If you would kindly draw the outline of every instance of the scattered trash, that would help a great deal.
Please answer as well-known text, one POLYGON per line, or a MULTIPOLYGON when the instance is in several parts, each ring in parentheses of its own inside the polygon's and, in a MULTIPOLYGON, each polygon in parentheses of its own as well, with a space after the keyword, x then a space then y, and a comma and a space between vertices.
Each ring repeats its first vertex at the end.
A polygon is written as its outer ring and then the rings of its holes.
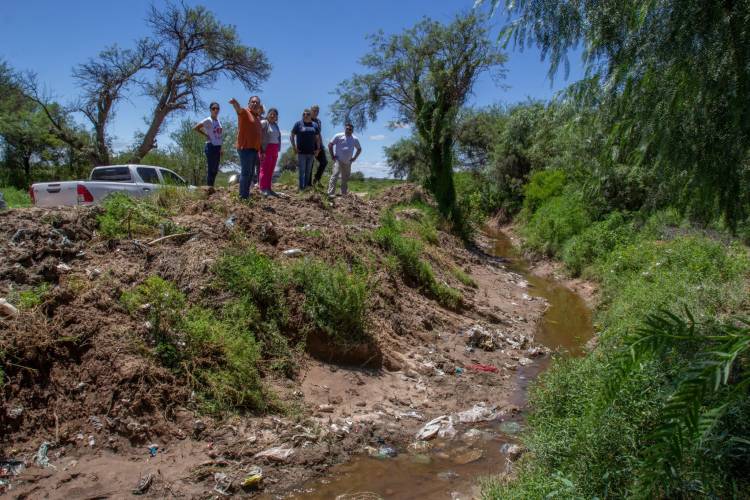
POLYGON ((90 415, 89 420, 97 431, 100 431, 103 427, 103 425, 101 421, 98 416, 91 416, 90 415))
POLYGON ((17 308, 11 304, 4 298, 0 298, 0 316, 7 317, 7 318, 14 317, 18 316, 19 313, 17 308))
POLYGON ((56 267, 58 271, 62 273, 64 272, 68 272, 73 268, 67 264, 63 263, 59 263, 56 267))
POLYGON ((279 242, 280 237, 275 227, 272 222, 269 221, 262 224, 260 228, 259 235, 260 240, 275 246, 279 242))
POLYGON ((507 434, 518 434, 522 429, 522 425, 517 422, 511 421, 507 421, 500 424, 500 431, 507 434))
POLYGON ((328 413, 333 413, 334 409, 333 405, 329 404, 322 404, 318 406, 318 411, 328 413))
POLYGON ((266 458, 269 460, 279 462, 286 462, 292 456, 294 452, 294 448, 285 448, 280 446, 267 449, 256 454, 253 458, 266 458))
POLYGON ((429 450, 432 446, 430 442, 424 441, 416 441, 408 445, 408 449, 417 453, 421 452, 425 452, 429 450))
POLYGON ((397 456, 398 452, 392 447, 385 445, 378 448, 377 453, 377 458, 385 459, 386 458, 393 458, 397 456))
POLYGON ((10 409, 7 413, 7 414, 9 418, 14 420, 19 418, 23 413, 24 412, 24 408, 20 406, 10 409))
POLYGON ((410 411, 408 412, 404 412, 400 414, 400 417, 404 417, 413 418, 419 420, 423 420, 424 416, 419 413, 415 411, 410 411))
POLYGON ((443 415, 432 420, 423 426, 417 434, 416 437, 419 440, 428 440, 434 438, 438 433, 445 422, 450 420, 447 415, 443 415))
POLYGON ((201 433, 206 429, 206 425, 205 424, 202 420, 198 419, 193 422, 193 431, 195 435, 199 435, 201 433))
POLYGON ((153 443, 148 446, 149 455, 152 457, 154 457, 157 455, 159 448, 158 444, 153 444, 153 443))
POLYGON ((214 475, 214 479, 216 483, 214 490, 218 493, 225 496, 230 496, 230 492, 233 480, 226 473, 216 472, 214 475))
POLYGON ((282 254, 288 257, 298 257, 303 255, 303 251, 301 249, 297 248, 294 248, 283 251, 282 254))
POLYGON ((40 446, 35 456, 34 457, 34 461, 41 467, 45 468, 49 467, 56 468, 50 463, 47 455, 51 444, 45 440, 40 446))
POLYGON ((18 475, 25 469, 26 465, 24 461, 11 459, 7 460, 0 460, 0 477, 14 476, 18 475))
POLYGON ((455 369, 455 373, 456 375, 460 375, 464 373, 464 369, 460 367, 456 367, 455 369))
POLYGON ((248 474, 242 482, 241 484, 243 488, 252 488, 259 487, 263 477, 261 468, 257 466, 253 466, 248 470, 248 474))
POLYGON ((486 351, 493 351, 499 348, 502 335, 498 332, 492 331, 478 324, 477 324, 468 329, 466 333, 468 337, 467 342, 467 346, 480 348, 486 351))
POLYGON ((93 279, 101 275, 102 271, 98 268, 90 268, 86 270, 87 277, 90 279, 93 279))
POLYGON ((497 414, 494 409, 486 406, 485 403, 479 403, 470 409, 457 414, 459 422, 464 423, 473 423, 481 421, 490 421, 497 418, 497 414))
POLYGON ((474 364, 472 365, 467 366, 467 369, 479 372, 481 372, 498 373, 499 369, 491 365, 481 364, 474 364))
POLYGON ((224 222, 225 227, 230 230, 234 228, 236 224, 236 216, 234 215, 230 215, 224 222))
POLYGON ((88 440, 88 446, 90 447, 94 447, 96 443, 95 437, 93 435, 89 435, 88 440))
POLYGON ((239 181, 239 175, 237 174, 233 174, 229 176, 228 181, 227 181, 229 186, 231 186, 238 183, 239 181))
POLYGON ((153 476, 150 472, 146 475, 141 477, 138 481, 135 488, 131 491, 135 495, 141 495, 146 493, 150 487, 153 480, 153 476))

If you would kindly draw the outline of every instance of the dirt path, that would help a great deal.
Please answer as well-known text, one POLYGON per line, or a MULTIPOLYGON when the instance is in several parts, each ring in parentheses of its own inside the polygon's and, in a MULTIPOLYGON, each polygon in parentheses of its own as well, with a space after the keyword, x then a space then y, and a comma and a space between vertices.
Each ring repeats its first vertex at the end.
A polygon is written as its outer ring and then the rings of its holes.
MULTIPOLYGON (((55 213, 58 227, 69 228, 74 247, 62 254, 44 246, 49 231, 42 220, 50 214, 33 209, 0 216, 0 231, 7 242, 20 228, 42 235, 27 245, 6 244, 0 251, 9 265, 0 271, 0 292, 37 281, 45 273, 57 273, 53 306, 45 306, 46 320, 27 315, 26 320, 55 333, 62 323, 67 332, 85 330, 96 342, 81 353, 38 350, 28 354, 27 363, 48 363, 44 378, 27 379, 24 370, 11 373, 2 397, 5 434, 0 444, 1 458, 24 460, 26 468, 12 480, 6 495, 13 498, 120 498, 129 496, 141 478, 150 478, 145 496, 203 498, 222 495, 221 490, 243 495, 284 496, 306 480, 323 474, 331 466, 383 444, 405 450, 423 425, 434 417, 462 412, 481 402, 506 415, 517 411, 512 400, 518 382, 516 371, 544 352, 533 345, 533 333, 547 303, 529 294, 524 278, 480 251, 470 251, 450 236, 441 232, 439 245, 427 251, 440 279, 461 290, 466 304, 461 312, 447 310, 399 280, 382 278, 375 293, 371 321, 383 353, 383 367, 370 369, 331 364, 303 355, 298 376, 288 379, 268 375, 267 381, 293 410, 282 416, 235 416, 221 421, 199 415, 189 406, 190 395, 165 371, 133 353, 127 338, 140 328, 117 307, 117 292, 155 271, 179 284, 192 297, 199 297, 207 282, 206 261, 215 259, 230 242, 223 225, 228 210, 235 212, 238 223, 257 239, 260 227, 271 223, 282 238, 277 242, 254 241, 262 251, 274 256, 291 247, 326 258, 364 251, 359 240, 350 236, 376 227, 381 209, 413 195, 406 189, 394 189, 375 200, 352 197, 326 209, 316 199, 266 200, 246 209, 233 207, 225 194, 218 193, 176 220, 202 236, 187 243, 174 242, 146 252, 121 242, 114 247, 98 240, 86 214, 75 211, 55 213), (472 327, 500 334, 487 349, 466 346, 472 327), (239 485, 257 465, 263 469, 262 490, 244 489, 239 485), (473 277, 477 288, 461 285, 446 272, 447 266, 458 266, 473 277), (71 297, 64 295, 74 276, 90 279, 85 293, 71 297), (43 440, 52 443, 47 456, 52 467, 43 468, 33 458, 43 440), (60 271, 61 261, 71 269, 60 271), (18 407, 22 417, 11 416, 18 407), (156 444, 155 457, 148 449, 156 444)), ((5 335, 30 336, 31 327, 5 324, 5 335)))

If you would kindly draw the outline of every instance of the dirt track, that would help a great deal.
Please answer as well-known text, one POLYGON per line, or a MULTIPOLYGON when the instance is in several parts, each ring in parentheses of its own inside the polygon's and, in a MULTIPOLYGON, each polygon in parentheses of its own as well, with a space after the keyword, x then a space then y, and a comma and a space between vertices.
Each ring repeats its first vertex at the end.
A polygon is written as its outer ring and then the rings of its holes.
POLYGON ((264 381, 287 407, 298 409, 285 415, 235 416, 219 420, 196 414, 190 392, 181 381, 138 348, 146 331, 119 304, 120 294, 155 273, 176 283, 193 304, 219 305, 224 297, 207 295, 212 279, 211 264, 238 239, 224 222, 231 213, 246 239, 242 241, 275 259, 287 259, 281 252, 292 247, 331 263, 367 252, 382 252, 363 236, 376 227, 383 208, 412 199, 415 188, 401 185, 371 199, 360 196, 339 199, 330 207, 316 194, 254 201, 250 206, 238 205, 224 190, 189 203, 174 221, 196 235, 187 241, 170 240, 150 246, 130 241, 105 241, 96 234, 95 209, 21 209, 0 214, 0 298, 46 281, 54 286, 42 306, 0 323, 0 348, 14 353, 12 364, 6 364, 6 384, 2 389, 0 458, 25 460, 27 469, 11 480, 9 495, 21 498, 94 498, 130 496, 140 477, 151 474, 152 480, 146 496, 211 497, 221 473, 233 480, 231 492, 255 495, 238 487, 252 465, 263 467, 262 492, 282 495, 305 479, 324 473, 329 466, 382 442, 401 448, 414 441, 415 432, 430 418, 465 410, 482 401, 505 413, 514 411, 508 400, 514 388, 513 371, 537 352, 530 339, 546 304, 528 295, 522 278, 479 250, 470 250, 450 234, 439 232, 439 245, 428 245, 426 253, 439 279, 462 292, 466 306, 460 311, 446 310, 382 268, 377 272, 369 309, 369 324, 382 354, 382 366, 371 368, 331 364, 307 355, 301 356, 298 376, 286 379, 267 372, 264 381), (500 331, 511 341, 494 351, 466 350, 468 328, 478 324, 500 331), (52 443, 48 456, 54 468, 43 468, 33 463, 33 456, 42 442, 52 443), (278 445, 295 450, 285 459, 254 458, 257 453, 278 445), (447 270, 456 265, 474 277, 477 289, 460 284, 447 270), (489 364, 499 372, 476 372, 468 366, 489 364), (148 445, 159 445, 155 458, 149 456, 148 445), (269 229, 279 237, 268 237, 269 229))

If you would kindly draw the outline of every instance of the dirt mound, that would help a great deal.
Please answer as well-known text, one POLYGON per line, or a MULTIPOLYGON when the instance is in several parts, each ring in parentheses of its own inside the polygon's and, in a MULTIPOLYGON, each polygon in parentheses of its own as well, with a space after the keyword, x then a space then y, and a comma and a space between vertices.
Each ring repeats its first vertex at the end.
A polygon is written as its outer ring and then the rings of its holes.
MULTIPOLYGON (((17 317, 0 318, 0 357, 4 380, 0 410, 0 459, 24 457, 28 466, 41 441, 51 442, 50 461, 72 472, 62 479, 51 474, 26 476, 14 491, 26 493, 56 490, 56 496, 98 493, 121 495, 133 488, 139 476, 128 469, 131 460, 148 462, 140 468, 160 471, 148 493, 156 497, 168 494, 204 495, 215 486, 216 474, 227 473, 238 479, 250 464, 263 463, 266 492, 279 491, 342 460, 372 440, 406 441, 420 422, 397 417, 407 411, 429 414, 451 411, 475 401, 502 401, 514 384, 510 373, 464 374, 463 367, 483 363, 501 367, 520 358, 517 352, 492 353, 469 350, 461 333, 473 323, 493 324, 530 335, 544 304, 523 302, 523 318, 513 301, 522 302, 523 291, 503 268, 466 249, 459 240, 441 231, 435 243, 425 245, 423 256, 431 264, 437 281, 462 293, 463 311, 450 310, 393 271, 393 258, 370 238, 386 208, 429 198, 419 189, 403 184, 373 197, 356 195, 329 200, 315 192, 282 198, 253 199, 249 204, 238 203, 233 193, 221 190, 185 201, 170 221, 184 233, 162 239, 157 233, 132 240, 108 240, 99 235, 97 219, 103 208, 21 209, 0 213, 0 295, 21 306, 17 317), (276 417, 254 415, 210 417, 203 413, 188 380, 159 363, 145 318, 127 310, 120 296, 154 274, 175 284, 190 303, 218 312, 236 292, 215 287, 214 266, 227 250, 251 247, 279 264, 290 263, 301 257, 354 269, 366 258, 371 267, 366 326, 373 341, 344 349, 333 346, 315 329, 307 338, 307 354, 298 354, 299 369, 285 377, 267 368, 275 360, 263 359, 258 367, 264 384, 273 389, 276 417), (285 445, 295 450, 293 459, 254 458, 259 451, 285 445), (129 473, 123 477, 80 474, 83 464, 102 471, 109 467, 129 473), (162 448, 151 458, 145 447, 155 442, 162 448)), ((291 328, 307 332, 300 304, 305 295, 291 290, 291 328)))

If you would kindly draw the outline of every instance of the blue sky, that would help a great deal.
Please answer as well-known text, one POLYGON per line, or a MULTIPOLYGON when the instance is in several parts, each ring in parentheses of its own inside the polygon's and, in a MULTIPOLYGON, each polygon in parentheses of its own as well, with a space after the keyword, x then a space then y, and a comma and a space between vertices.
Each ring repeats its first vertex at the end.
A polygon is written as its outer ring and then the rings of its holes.
MULTIPOLYGON (((329 122, 328 107, 336 99, 331 93, 338 83, 360 69, 356 61, 369 49, 364 35, 382 29, 387 33, 395 33, 411 26, 426 15, 445 22, 474 5, 472 0, 426 0, 344 1, 340 0, 275 2, 248 0, 216 0, 212 2, 190 2, 202 3, 210 8, 221 22, 235 26, 243 43, 263 49, 274 67, 259 93, 266 107, 274 106, 280 110, 280 126, 289 131, 303 109, 314 103, 320 104, 326 141, 335 131, 329 122)), ((33 70, 61 102, 71 102, 78 93, 71 75, 72 66, 94 56, 105 47, 114 44, 128 48, 134 39, 149 35, 144 21, 150 0, 111 1, 91 0, 26 0, 22 2, 6 2, 0 10, 0 56, 18 70, 33 70)), ((571 59, 571 71, 567 80, 559 74, 553 85, 547 77, 548 66, 537 50, 514 51, 510 47, 507 78, 499 88, 489 77, 479 80, 470 104, 514 103, 531 97, 546 99, 582 75, 579 58, 571 59)), ((389 131, 387 127, 389 117, 387 113, 365 130, 355 131, 362 143, 363 152, 357 169, 371 176, 386 176, 382 148, 410 132, 406 130, 389 131)), ((147 99, 133 94, 130 101, 121 103, 110 129, 116 147, 122 148, 131 142, 136 131, 145 129, 144 120, 150 109, 147 99)), ((229 117, 232 112, 227 100, 234 96, 244 104, 250 94, 239 85, 228 80, 220 80, 215 88, 203 93, 205 101, 217 100, 222 106, 222 116, 229 117)), ((160 145, 168 141, 168 129, 160 137, 160 145)), ((493 23, 501 25, 505 19, 496 15, 493 23)), ((208 113, 184 115, 196 119, 208 113)))

